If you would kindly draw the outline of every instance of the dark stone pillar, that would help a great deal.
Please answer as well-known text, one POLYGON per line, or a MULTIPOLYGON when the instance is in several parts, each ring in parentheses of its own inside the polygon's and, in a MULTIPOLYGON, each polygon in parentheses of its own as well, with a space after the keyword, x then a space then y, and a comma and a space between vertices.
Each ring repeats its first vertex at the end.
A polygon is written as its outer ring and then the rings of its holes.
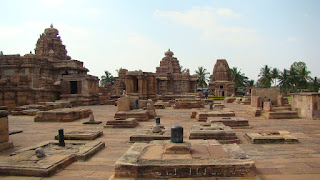
POLYGON ((160 117, 156 117, 155 120, 156 118, 156 124, 160 125, 160 117))
POLYGON ((58 137, 59 141, 59 146, 65 146, 64 138, 64 134, 63 129, 59 129, 58 131, 59 133, 58 137))
POLYGON ((174 143, 183 143, 183 127, 178 125, 174 126, 172 126, 171 129, 171 142, 174 143))
POLYGON ((135 109, 139 109, 139 100, 137 99, 135 99, 135 109))
POLYGON ((211 102, 209 103, 210 109, 211 110, 213 110, 213 103, 211 102))

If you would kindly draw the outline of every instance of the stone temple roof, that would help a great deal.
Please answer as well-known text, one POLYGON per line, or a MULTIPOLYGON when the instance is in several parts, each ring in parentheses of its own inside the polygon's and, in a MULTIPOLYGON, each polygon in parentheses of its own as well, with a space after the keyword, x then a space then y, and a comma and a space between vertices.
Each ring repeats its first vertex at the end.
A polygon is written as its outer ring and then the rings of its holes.
POLYGON ((172 51, 171 52, 169 48, 168 51, 165 52, 165 56, 168 57, 172 57, 174 54, 172 51))

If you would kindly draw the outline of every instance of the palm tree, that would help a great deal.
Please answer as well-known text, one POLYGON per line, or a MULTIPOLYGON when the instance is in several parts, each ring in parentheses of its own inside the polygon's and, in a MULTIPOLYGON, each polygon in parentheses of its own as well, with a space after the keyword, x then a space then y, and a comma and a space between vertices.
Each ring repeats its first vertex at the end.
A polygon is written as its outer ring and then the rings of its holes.
POLYGON ((185 68, 181 65, 180 64, 181 73, 183 73, 187 72, 187 69, 185 68))
POLYGON ((271 70, 268 66, 269 65, 265 65, 264 67, 260 69, 260 74, 257 76, 260 77, 258 81, 258 83, 261 87, 265 88, 269 88, 271 87, 271 83, 272 79, 271 70))
POLYGON ((283 72, 280 72, 279 75, 279 84, 281 92, 288 92, 290 87, 291 87, 291 81, 290 74, 289 70, 285 69, 284 68, 283 72))
POLYGON ((107 82, 111 82, 112 86, 114 84, 115 78, 111 75, 112 74, 108 71, 103 72, 106 74, 104 75, 102 75, 101 78, 100 83, 100 87, 104 87, 105 83, 107 82))
POLYGON ((206 76, 210 73, 204 68, 202 67, 204 66, 198 67, 198 70, 195 71, 198 77, 198 87, 201 87, 203 89, 205 87, 207 87, 207 78, 206 76))
POLYGON ((117 73, 119 78, 119 76, 120 70, 124 68, 120 67, 119 69, 115 70, 117 73))
POLYGON ((279 70, 277 68, 273 68, 271 72, 271 76, 273 80, 274 84, 275 87, 277 83, 277 79, 279 78, 279 70))
POLYGON ((234 83, 235 83, 235 88, 237 93, 238 86, 239 87, 243 87, 245 86, 245 82, 246 82, 248 78, 243 74, 245 73, 241 73, 240 69, 239 72, 237 68, 238 67, 232 67, 234 68, 230 69, 231 74, 231 78, 234 83))
POLYGON ((313 79, 309 76, 310 72, 311 71, 308 71, 306 67, 303 67, 299 73, 298 76, 299 81, 298 82, 298 88, 302 89, 306 89, 308 86, 308 81, 312 80, 313 79))

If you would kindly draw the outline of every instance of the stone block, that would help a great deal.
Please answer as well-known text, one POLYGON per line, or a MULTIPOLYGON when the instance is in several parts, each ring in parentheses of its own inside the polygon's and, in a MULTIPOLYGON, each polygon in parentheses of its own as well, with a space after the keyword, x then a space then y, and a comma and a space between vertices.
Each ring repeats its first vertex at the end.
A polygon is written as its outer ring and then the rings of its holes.
POLYGON ((130 109, 130 97, 128 96, 124 96, 126 97, 122 97, 118 99, 117 107, 118 105, 118 111, 129 111, 130 109))

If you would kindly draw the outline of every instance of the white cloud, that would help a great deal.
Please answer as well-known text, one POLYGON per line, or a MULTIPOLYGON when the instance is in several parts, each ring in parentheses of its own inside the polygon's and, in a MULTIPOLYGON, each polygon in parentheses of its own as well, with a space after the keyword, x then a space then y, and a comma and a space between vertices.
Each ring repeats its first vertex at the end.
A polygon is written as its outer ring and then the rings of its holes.
POLYGON ((202 35, 200 38, 201 40, 216 41, 222 41, 226 43, 233 44, 242 45, 246 44, 255 43, 262 39, 257 35, 257 34, 255 29, 238 26, 226 26, 218 23, 217 19, 221 16, 226 16, 232 18, 238 18, 242 16, 234 12, 230 9, 226 8, 198 7, 195 7, 190 10, 184 12, 174 11, 165 11, 155 10, 154 15, 155 17, 168 19, 176 23, 178 23, 194 28, 202 30, 202 35))
POLYGON ((218 8, 217 10, 217 14, 223 16, 228 16, 236 18, 240 18, 242 15, 240 14, 236 14, 238 13, 233 12, 233 10, 228 8, 218 8))
POLYGON ((95 8, 85 8, 83 9, 82 10, 82 11, 88 14, 97 15, 101 14, 102 13, 101 9, 95 8))
POLYGON ((18 26, 0 26, 0 38, 6 38, 10 37, 21 36, 23 33, 24 35, 24 31, 23 28, 22 28, 18 26))
POLYGON ((295 37, 288 37, 287 40, 289 42, 296 42, 297 40, 297 38, 295 37))

